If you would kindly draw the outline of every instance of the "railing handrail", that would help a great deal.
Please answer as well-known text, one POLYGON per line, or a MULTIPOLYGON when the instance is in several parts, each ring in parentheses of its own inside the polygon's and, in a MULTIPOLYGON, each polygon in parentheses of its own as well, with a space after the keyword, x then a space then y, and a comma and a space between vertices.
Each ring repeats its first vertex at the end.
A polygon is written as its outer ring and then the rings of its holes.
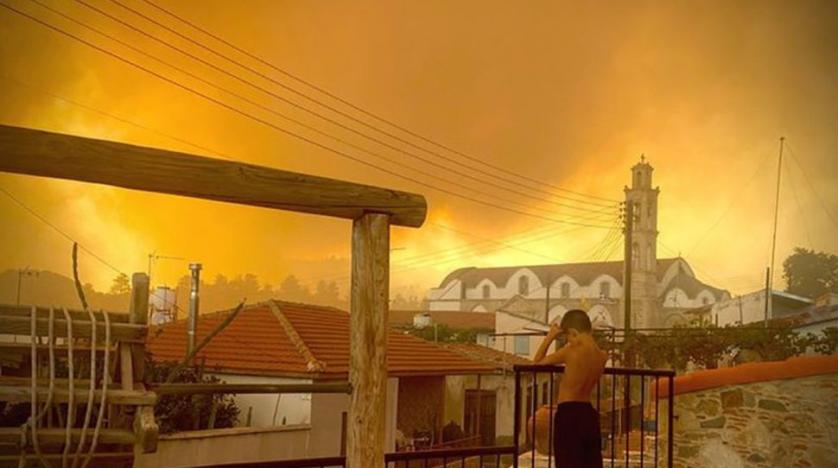
POLYGON ((392 452, 385 454, 385 462, 407 461, 421 459, 468 457, 484 455, 496 455, 515 454, 515 445, 506 445, 504 446, 472 447, 468 448, 435 449, 416 451, 392 452))
MULTIPOLYGON (((675 371, 670 369, 648 369, 634 368, 612 367, 606 367, 603 372, 604 375, 628 375, 632 376, 673 377, 676 375, 675 371)), ((528 364, 517 364, 512 366, 515 372, 552 372, 563 373, 566 366, 560 365, 528 364)))

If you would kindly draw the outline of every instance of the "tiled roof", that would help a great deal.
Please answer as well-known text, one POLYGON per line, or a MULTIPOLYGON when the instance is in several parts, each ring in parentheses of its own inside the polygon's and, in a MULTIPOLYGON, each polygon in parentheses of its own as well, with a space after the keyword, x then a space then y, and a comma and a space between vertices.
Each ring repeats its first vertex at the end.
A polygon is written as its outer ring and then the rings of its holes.
POLYGON ((510 371, 514 365, 533 365, 533 361, 521 356, 505 352, 488 347, 472 343, 449 343, 444 345, 445 347, 472 359, 476 359, 493 365, 500 366, 510 371))
MULTIPOLYGON (((198 354, 197 360, 205 359, 205 369, 226 373, 287 376, 300 376, 316 379, 345 378, 348 372, 349 356, 349 314, 338 309, 308 305, 274 301, 248 306, 198 354), (292 328, 283 327, 283 322, 292 328)), ((464 356, 416 337, 390 331, 388 337, 388 373, 392 376, 417 375, 432 375, 495 372, 499 368, 464 356)), ((152 328, 149 334, 148 348, 156 361, 180 360, 184 357, 186 346, 186 325, 183 320, 152 328)), ((229 311, 199 316, 197 342, 212 331, 228 315, 229 311)))
POLYGON ((398 326, 413 326, 413 319, 416 314, 429 314, 433 323, 443 324, 455 329, 495 329, 495 314, 491 312, 446 311, 393 310, 390 310, 388 320, 391 325, 398 326))
MULTIPOLYGON (((498 286, 505 285, 514 273, 525 268, 530 270, 538 277, 542 284, 554 281, 567 274, 580 284, 588 285, 601 274, 607 274, 622 283, 623 273, 623 261, 610 261, 608 262, 593 262, 503 267, 481 268, 472 267, 459 269, 452 272, 440 283, 440 288, 447 286, 452 279, 461 279, 467 287, 473 288, 484 279, 489 279, 498 286)), ((659 279, 678 258, 658 259, 657 270, 659 279)))

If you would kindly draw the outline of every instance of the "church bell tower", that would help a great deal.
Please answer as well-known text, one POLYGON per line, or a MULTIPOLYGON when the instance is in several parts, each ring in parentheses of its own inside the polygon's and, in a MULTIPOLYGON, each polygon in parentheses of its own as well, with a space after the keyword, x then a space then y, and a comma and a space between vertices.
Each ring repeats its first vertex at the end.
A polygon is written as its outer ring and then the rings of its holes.
POLYGON ((646 161, 645 156, 641 156, 641 161, 631 168, 632 174, 632 186, 624 188, 626 205, 631 204, 633 208, 631 259, 630 267, 632 276, 631 285, 631 317, 633 329, 655 327, 660 326, 657 299, 657 260, 656 249, 658 232, 657 227, 657 212, 659 187, 652 188, 652 179, 653 167, 646 161))

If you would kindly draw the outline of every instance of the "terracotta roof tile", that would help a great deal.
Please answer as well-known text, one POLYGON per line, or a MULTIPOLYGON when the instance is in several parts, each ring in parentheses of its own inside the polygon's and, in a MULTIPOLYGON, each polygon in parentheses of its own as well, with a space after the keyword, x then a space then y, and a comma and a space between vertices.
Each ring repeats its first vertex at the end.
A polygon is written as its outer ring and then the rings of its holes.
MULTIPOLYGON (((274 301, 275 306, 293 329, 301 343, 290 336, 268 304, 251 305, 246 307, 225 330, 220 333, 198 355, 198 359, 205 358, 206 368, 233 373, 238 372, 277 375, 306 375, 316 378, 342 378, 348 373, 349 355, 349 313, 333 308, 274 301), (309 361, 302 355, 305 349, 323 366, 321 371, 308 367, 309 361)), ((475 359, 412 336, 390 331, 388 337, 388 374, 393 375, 429 375, 467 373, 491 373, 503 367, 475 359)), ((148 347, 154 359, 161 361, 183 359, 186 346, 186 325, 183 320, 156 327, 149 332, 148 347)), ((224 320, 228 312, 200 315, 197 336, 198 342, 224 320)))

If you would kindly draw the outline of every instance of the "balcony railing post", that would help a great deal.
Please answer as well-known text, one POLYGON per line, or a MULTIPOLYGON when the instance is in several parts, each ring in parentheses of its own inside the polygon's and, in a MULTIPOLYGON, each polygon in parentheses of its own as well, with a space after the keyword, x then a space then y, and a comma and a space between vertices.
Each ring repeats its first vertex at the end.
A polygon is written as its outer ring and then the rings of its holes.
POLYGON ((521 387, 520 370, 516 368, 515 371, 514 407, 513 439, 513 445, 515 449, 515 453, 513 455, 513 468, 519 468, 518 455, 520 452, 520 442, 521 404, 521 387))
POLYGON ((668 450, 668 462, 667 466, 670 468, 673 466, 673 442, 674 432, 673 428, 674 414, 674 375, 670 375, 668 378, 668 398, 668 438, 667 442, 668 450))

